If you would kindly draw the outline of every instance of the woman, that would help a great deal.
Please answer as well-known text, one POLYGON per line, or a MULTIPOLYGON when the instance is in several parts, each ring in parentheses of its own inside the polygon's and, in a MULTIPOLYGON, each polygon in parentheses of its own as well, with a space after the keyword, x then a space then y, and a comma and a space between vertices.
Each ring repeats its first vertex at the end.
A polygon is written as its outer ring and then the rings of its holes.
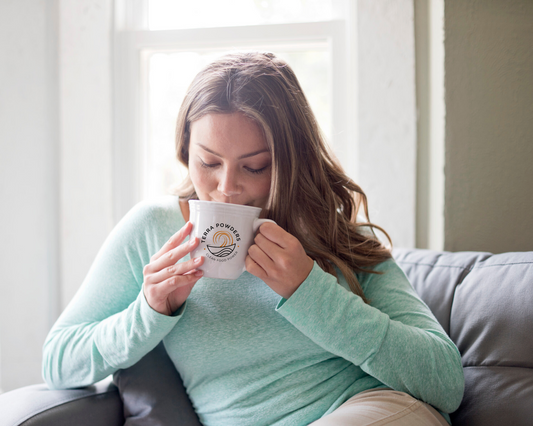
POLYGON ((51 387, 85 386, 136 363, 162 341, 181 377, 203 425, 325 425, 405 424, 446 425, 443 413, 455 411, 461 401, 464 382, 459 353, 424 303, 419 299, 391 255, 374 234, 375 225, 356 222, 358 212, 368 216, 366 196, 347 176, 328 152, 310 107, 289 65, 269 53, 243 53, 224 56, 198 74, 189 89, 179 113, 176 137, 178 159, 189 168, 189 175, 175 196, 137 206, 120 222, 105 243, 81 289, 51 331, 44 348, 44 377, 51 387), (262 224, 246 259, 247 271, 234 281, 201 278, 203 258, 189 259, 189 254, 198 244, 197 239, 184 242, 191 230, 187 200, 192 198, 263 207, 263 214, 277 222, 262 224))

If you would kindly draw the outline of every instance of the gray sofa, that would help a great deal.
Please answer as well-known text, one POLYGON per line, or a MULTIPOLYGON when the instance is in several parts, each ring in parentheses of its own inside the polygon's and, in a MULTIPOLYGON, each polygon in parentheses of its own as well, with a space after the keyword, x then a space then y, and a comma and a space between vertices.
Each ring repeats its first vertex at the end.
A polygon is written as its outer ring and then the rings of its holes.
MULTIPOLYGON (((456 344, 462 355, 466 384, 464 399, 458 410, 450 415, 454 426, 533 425, 533 252, 522 252, 493 255, 489 253, 471 252, 448 253, 423 250, 395 249, 394 256, 409 278, 415 288, 456 344)), ((133 367, 116 373, 113 382, 110 378, 88 388, 62 391, 48 390, 44 384, 29 386, 0 395, 0 426, 95 425, 103 426, 128 425, 164 425, 197 426, 199 422, 189 402, 180 380, 161 345, 133 367)))

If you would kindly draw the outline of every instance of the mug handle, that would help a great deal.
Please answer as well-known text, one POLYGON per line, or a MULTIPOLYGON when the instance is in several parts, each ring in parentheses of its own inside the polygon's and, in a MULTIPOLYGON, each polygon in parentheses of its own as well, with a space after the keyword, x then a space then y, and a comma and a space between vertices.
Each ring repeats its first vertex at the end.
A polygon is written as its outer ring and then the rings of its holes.
MULTIPOLYGON (((260 219, 258 218, 254 220, 253 225, 253 230, 254 234, 256 233, 259 228, 263 223, 270 222, 276 224, 276 222, 272 220, 268 219, 260 219)), ((246 266, 243 266, 242 272, 246 272, 246 266)))

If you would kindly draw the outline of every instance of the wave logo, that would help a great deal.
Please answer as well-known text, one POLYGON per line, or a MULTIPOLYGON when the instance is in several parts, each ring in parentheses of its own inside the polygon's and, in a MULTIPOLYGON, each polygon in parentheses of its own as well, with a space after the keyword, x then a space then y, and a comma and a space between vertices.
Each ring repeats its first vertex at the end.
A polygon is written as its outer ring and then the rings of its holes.
POLYGON ((229 256, 234 251, 236 247, 236 243, 233 242, 233 238, 232 234, 226 231, 217 231, 213 236, 213 241, 214 245, 207 245, 209 252, 213 255, 220 258, 229 256))

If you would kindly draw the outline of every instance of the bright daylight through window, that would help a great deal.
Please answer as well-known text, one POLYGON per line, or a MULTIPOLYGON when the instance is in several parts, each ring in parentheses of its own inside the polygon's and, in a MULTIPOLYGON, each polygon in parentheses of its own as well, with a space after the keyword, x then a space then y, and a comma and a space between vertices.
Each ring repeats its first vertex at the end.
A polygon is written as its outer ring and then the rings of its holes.
POLYGON ((175 29, 249 25, 273 24, 332 20, 332 0, 233 0, 229 1, 211 0, 180 1, 170 0, 149 0, 149 30, 168 30, 175 29))

